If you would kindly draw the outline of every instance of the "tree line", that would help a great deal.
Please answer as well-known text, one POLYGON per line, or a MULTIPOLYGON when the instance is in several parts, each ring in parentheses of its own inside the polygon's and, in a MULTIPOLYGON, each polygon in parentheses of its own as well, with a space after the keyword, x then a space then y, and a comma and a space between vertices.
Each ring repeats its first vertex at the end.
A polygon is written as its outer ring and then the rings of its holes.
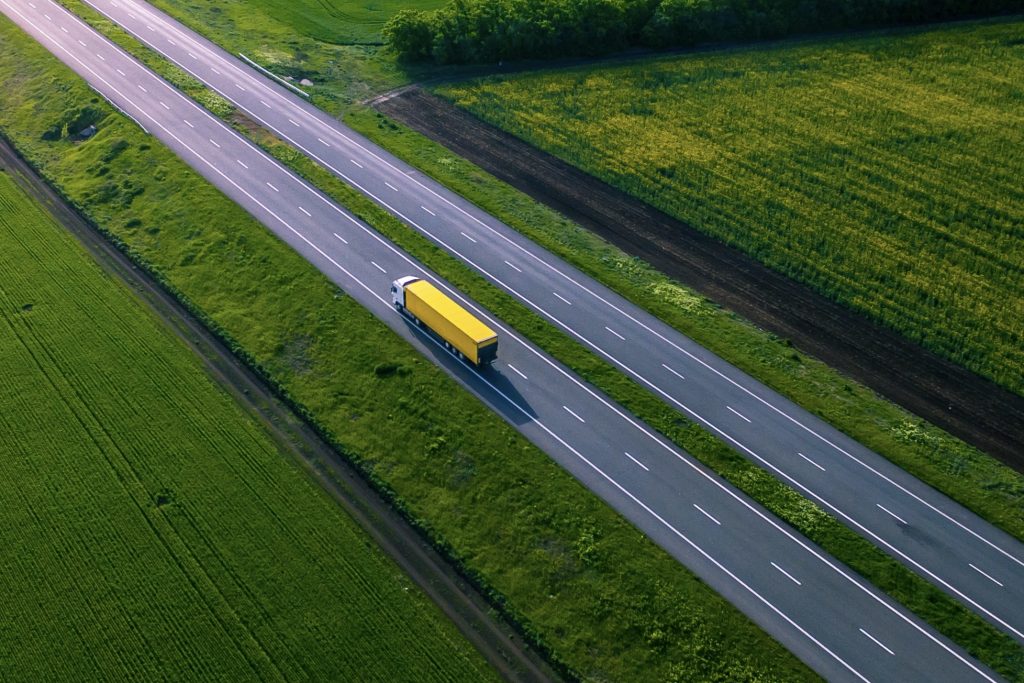
POLYGON ((403 61, 430 62, 441 64, 480 63, 510 60, 600 56, 633 47, 663 48, 682 47, 711 43, 771 39, 797 34, 928 22, 1024 11, 1024 0, 454 0, 437 10, 401 10, 383 27, 383 37, 403 61))

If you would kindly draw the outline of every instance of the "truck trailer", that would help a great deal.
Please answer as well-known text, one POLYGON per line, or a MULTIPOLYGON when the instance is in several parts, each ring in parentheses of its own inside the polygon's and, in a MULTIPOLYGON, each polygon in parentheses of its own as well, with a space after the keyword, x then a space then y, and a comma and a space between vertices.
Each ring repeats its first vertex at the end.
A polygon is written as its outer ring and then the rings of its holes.
POLYGON ((398 311, 406 315, 419 325, 430 330, 455 354, 479 368, 494 361, 497 353, 497 337, 496 333, 429 282, 413 276, 407 276, 394 281, 391 290, 393 304, 398 311))

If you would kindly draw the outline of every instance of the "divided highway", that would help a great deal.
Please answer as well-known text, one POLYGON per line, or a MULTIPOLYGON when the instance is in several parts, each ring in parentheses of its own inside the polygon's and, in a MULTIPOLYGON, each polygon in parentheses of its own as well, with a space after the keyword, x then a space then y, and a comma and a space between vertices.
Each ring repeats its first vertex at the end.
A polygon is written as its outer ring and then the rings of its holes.
MULTIPOLYGON (((995 680, 995 676, 941 636, 663 439, 419 264, 51 0, 0 0, 3 12, 210 181, 310 261, 327 276, 516 427, 638 527, 747 614, 821 674, 832 680, 995 680), (480 374, 467 368, 393 310, 387 298, 391 280, 411 273, 431 280, 488 322, 502 337, 499 362, 480 374)), ((532 289, 539 274, 554 272, 562 283, 557 291, 567 309, 591 309, 591 299, 620 315, 614 328, 595 315, 582 329, 603 328, 626 345, 612 350, 656 352, 644 341, 659 331, 655 322, 532 246, 498 234, 490 223, 476 223, 471 233, 467 216, 461 225, 467 245, 481 245, 466 257, 483 258, 489 253, 485 246, 508 245, 509 283, 532 289)), ((283 114, 299 132, 308 128, 325 150, 343 150, 346 137, 314 110, 294 109, 282 92, 228 61, 207 68, 236 79, 231 85, 283 114)), ((410 188, 422 188, 423 199, 413 198, 426 217, 473 209, 455 197, 450 204, 411 176, 416 172, 363 147, 363 153, 346 159, 353 169, 368 171, 405 202, 410 188)), ((681 387, 710 380, 692 380, 694 372, 708 372, 723 386, 745 387, 746 379, 718 369, 722 362, 672 333, 653 346, 678 354, 667 367, 681 387)), ((754 384, 744 402, 732 401, 706 419, 723 420, 733 413, 747 425, 761 419, 754 384)), ((207 60, 212 47, 172 26, 161 41, 207 60)), ((767 421, 735 437, 766 445, 789 432, 767 421)), ((845 456, 831 460, 807 447, 801 456, 823 471, 835 471, 845 456)), ((155 35, 162 24, 142 13, 147 6, 111 5, 149 22, 155 35)), ((886 515, 909 513, 887 499, 886 515)))
POLYGON ((1024 643, 1024 545, 806 411, 741 372, 434 181, 426 177, 292 93, 277 86, 229 54, 140 0, 85 0, 89 4, 327 168, 627 374, 689 418, 695 420, 899 560, 1024 643))

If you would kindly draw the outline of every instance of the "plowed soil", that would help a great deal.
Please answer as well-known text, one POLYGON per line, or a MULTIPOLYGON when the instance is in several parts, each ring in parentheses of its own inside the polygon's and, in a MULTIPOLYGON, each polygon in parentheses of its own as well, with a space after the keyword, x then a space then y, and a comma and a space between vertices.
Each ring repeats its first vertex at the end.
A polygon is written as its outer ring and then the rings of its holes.
POLYGON ((415 86, 372 102, 380 112, 429 137, 507 183, 679 281, 757 325, 793 342, 795 346, 869 387, 881 395, 1024 473, 1024 398, 937 355, 795 281, 768 268, 744 254, 551 155, 536 148, 415 86))

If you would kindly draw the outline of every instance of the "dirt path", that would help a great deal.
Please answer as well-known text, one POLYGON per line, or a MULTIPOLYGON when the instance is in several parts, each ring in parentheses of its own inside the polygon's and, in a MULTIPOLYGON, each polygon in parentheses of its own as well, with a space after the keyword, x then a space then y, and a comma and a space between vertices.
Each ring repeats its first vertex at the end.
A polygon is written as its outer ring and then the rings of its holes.
POLYGON ((538 653, 524 643, 514 627, 497 616, 494 608, 323 439, 275 395, 272 389, 231 353, 229 349, 179 302, 137 266, 59 196, 15 151, 10 143, 0 135, 0 172, 6 172, 74 235, 103 269, 125 283, 200 357, 210 375, 263 424, 281 448, 313 475, 370 537, 416 583, 507 681, 553 681, 561 679, 538 653))
POLYGON ((665 273, 763 328, 792 341, 795 346, 871 388, 883 396, 1019 470, 1024 472, 1024 398, 1000 387, 878 325, 681 222, 414 86, 372 103, 379 111, 422 133, 504 181, 665 273))

